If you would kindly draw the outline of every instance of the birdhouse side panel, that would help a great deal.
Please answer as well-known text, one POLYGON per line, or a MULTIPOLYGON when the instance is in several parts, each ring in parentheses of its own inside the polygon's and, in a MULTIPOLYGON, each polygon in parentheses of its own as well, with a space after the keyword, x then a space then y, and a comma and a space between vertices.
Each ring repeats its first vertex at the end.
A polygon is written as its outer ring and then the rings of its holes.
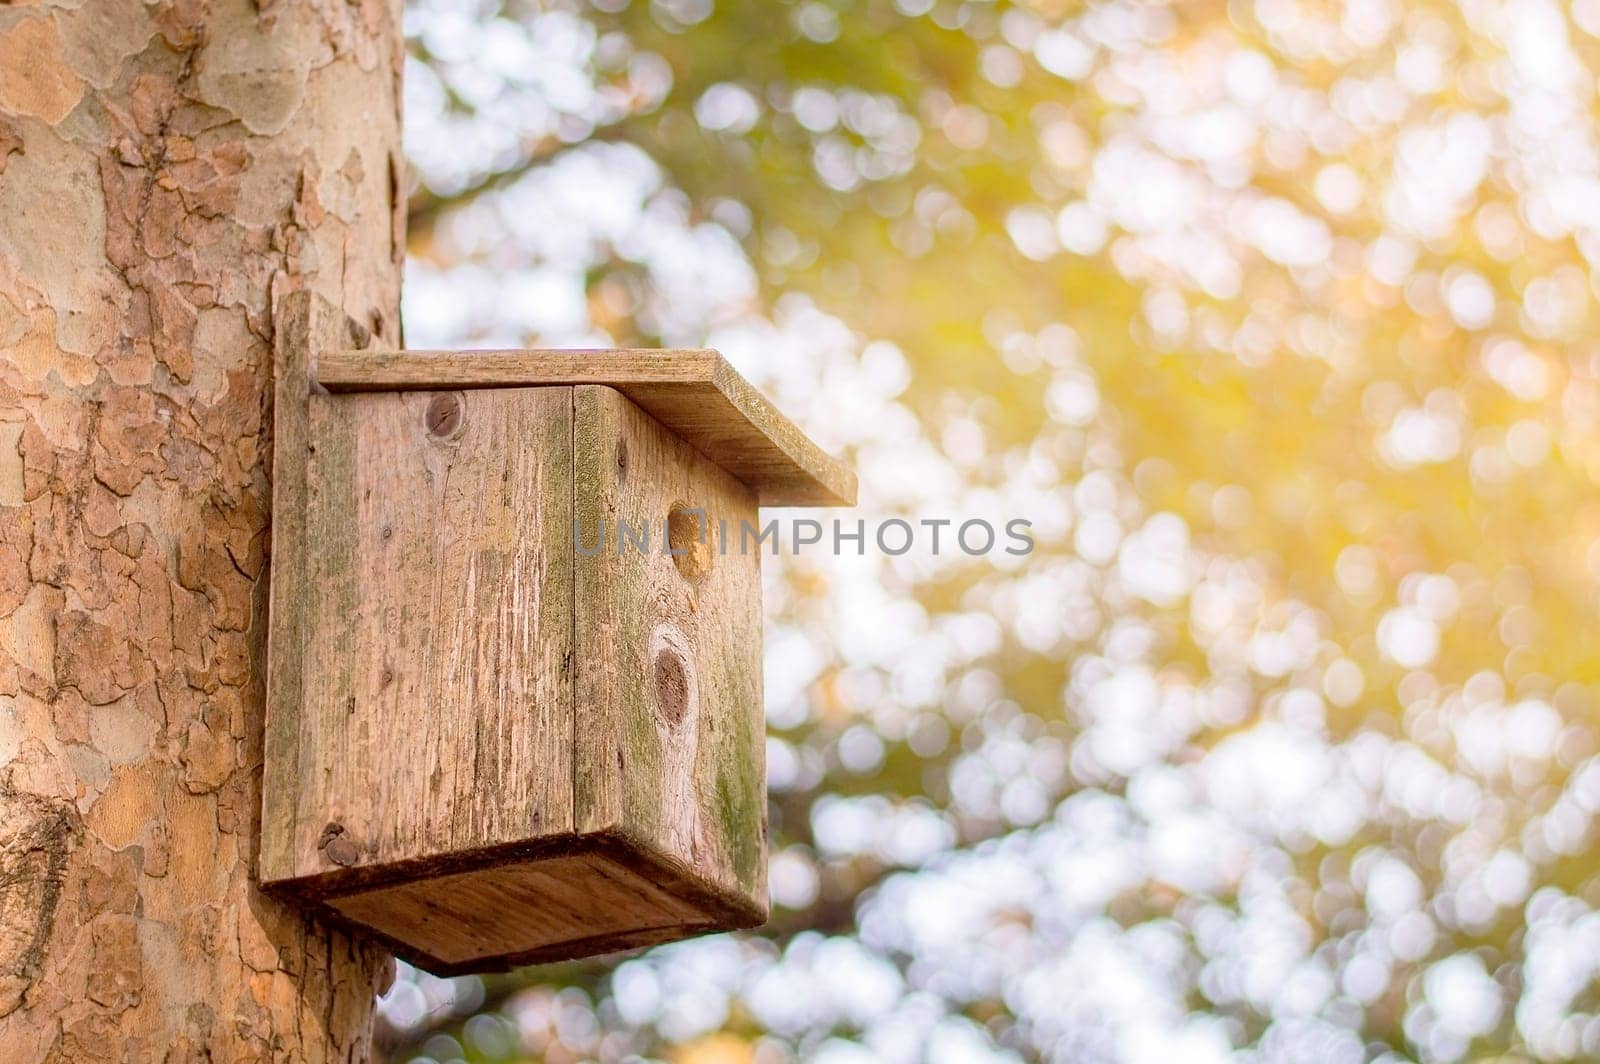
POLYGON ((755 492, 609 387, 581 386, 574 388, 575 474, 575 816, 579 831, 615 833, 686 873, 709 897, 725 927, 759 924, 766 916, 766 819, 759 551, 741 550, 740 529, 758 521, 755 492))
POLYGON ((377 871, 397 862, 446 857, 572 831, 572 549, 572 389, 555 387, 312 396, 307 502, 308 570, 299 751, 301 791, 294 824, 295 875, 377 871))

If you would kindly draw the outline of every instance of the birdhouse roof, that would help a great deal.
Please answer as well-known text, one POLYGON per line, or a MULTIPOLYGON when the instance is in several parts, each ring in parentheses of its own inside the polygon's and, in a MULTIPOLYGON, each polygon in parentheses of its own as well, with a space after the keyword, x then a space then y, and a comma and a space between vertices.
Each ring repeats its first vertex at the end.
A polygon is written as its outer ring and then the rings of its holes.
POLYGON ((320 354, 313 369, 316 381, 330 392, 342 392, 594 385, 614 388, 700 452, 751 487, 763 506, 851 506, 856 501, 856 476, 849 467, 823 450, 751 385, 714 349, 560 349, 554 350, 416 351, 333 351, 320 354))

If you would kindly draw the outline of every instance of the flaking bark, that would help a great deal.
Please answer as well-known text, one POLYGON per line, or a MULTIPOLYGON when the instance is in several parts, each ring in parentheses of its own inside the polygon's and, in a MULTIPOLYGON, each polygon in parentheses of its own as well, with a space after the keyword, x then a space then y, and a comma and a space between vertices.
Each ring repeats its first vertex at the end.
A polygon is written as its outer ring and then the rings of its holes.
POLYGON ((390 969, 387 957, 258 894, 251 879, 259 780, 274 298, 299 289, 316 291, 395 345, 404 205, 398 201, 400 10, 389 0, 47 0, 0 8, 0 1059, 9 1062, 127 1060, 362 1060, 368 1056, 373 994, 390 969))

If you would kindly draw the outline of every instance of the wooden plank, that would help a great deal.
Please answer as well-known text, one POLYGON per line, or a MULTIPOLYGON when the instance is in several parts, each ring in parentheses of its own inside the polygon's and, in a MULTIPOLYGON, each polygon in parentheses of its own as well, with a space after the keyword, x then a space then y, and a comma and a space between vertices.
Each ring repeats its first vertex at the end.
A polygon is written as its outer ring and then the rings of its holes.
POLYGON ((857 496, 854 471, 821 449, 742 377, 714 350, 618 350, 429 351, 379 352, 324 351, 314 367, 319 382, 332 392, 485 388, 546 385, 600 385, 615 388, 701 452, 755 490, 762 506, 852 506, 857 496))
POLYGON ((306 639, 297 781, 301 796, 294 825, 292 875, 305 878, 571 833, 572 431, 570 388, 517 388, 451 392, 403 392, 311 397, 310 436, 314 444, 307 493, 306 639))
POLYGON ((351 347, 358 342, 347 315, 324 299, 309 292, 295 292, 278 299, 274 308, 274 356, 271 563, 269 570, 268 675, 263 751, 263 790, 258 875, 265 883, 293 875, 293 839, 298 803, 302 702, 302 669, 308 557, 306 522, 307 459, 310 447, 309 400, 312 387, 312 351, 351 347))
MULTIPOLYGON (((279 379, 281 491, 277 499, 268 747, 261 880, 441 971, 573 957, 763 922, 766 915, 766 826, 759 550, 740 533, 757 519, 757 489, 616 389, 590 384, 422 389, 414 386, 313 394, 304 353, 329 342, 307 309, 279 379), (647 542, 618 551, 619 521, 647 542), (603 518, 607 550, 589 549, 603 518)), ((706 415, 707 352, 654 368, 656 402, 680 401, 679 427, 706 415)), ((715 425, 698 430, 702 446, 722 446, 715 425)), ((722 418, 743 433, 756 421, 722 418)))
POLYGON ((605 854, 591 852, 490 866, 478 870, 412 881, 330 898, 327 904, 343 918, 365 925, 427 958, 428 965, 445 969, 594 940, 605 940, 615 948, 684 936, 686 929, 706 926, 706 917, 694 905, 605 854))
POLYGON ((578 831, 619 833, 653 858, 687 869, 720 897, 738 924, 757 924, 766 918, 766 819, 759 551, 739 551, 740 522, 756 523, 756 494, 612 388, 579 385, 574 394, 576 540, 574 614, 577 649, 575 688, 575 820, 578 831), (686 515, 678 522, 680 556, 668 556, 661 538, 670 513, 690 507, 705 511, 708 544, 698 543, 699 518, 686 515), (649 525, 647 552, 620 546, 619 521, 636 530, 649 525), (726 554, 717 550, 723 521, 733 538, 726 554), (596 550, 600 521, 606 525, 604 549, 596 550))

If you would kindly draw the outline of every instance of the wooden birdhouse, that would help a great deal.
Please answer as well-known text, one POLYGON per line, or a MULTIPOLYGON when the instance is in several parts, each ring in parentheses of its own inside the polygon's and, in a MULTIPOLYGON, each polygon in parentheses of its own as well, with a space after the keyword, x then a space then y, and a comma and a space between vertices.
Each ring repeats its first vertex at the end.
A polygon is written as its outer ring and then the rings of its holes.
POLYGON ((269 677, 259 874, 262 886, 384 941, 401 956, 435 973, 493 969, 660 943, 702 932, 760 925, 768 914, 759 552, 737 541, 742 522, 756 528, 758 506, 853 504, 854 475, 819 449, 711 351, 537 351, 441 353, 359 351, 342 313, 300 294, 280 305, 277 356, 269 677))

